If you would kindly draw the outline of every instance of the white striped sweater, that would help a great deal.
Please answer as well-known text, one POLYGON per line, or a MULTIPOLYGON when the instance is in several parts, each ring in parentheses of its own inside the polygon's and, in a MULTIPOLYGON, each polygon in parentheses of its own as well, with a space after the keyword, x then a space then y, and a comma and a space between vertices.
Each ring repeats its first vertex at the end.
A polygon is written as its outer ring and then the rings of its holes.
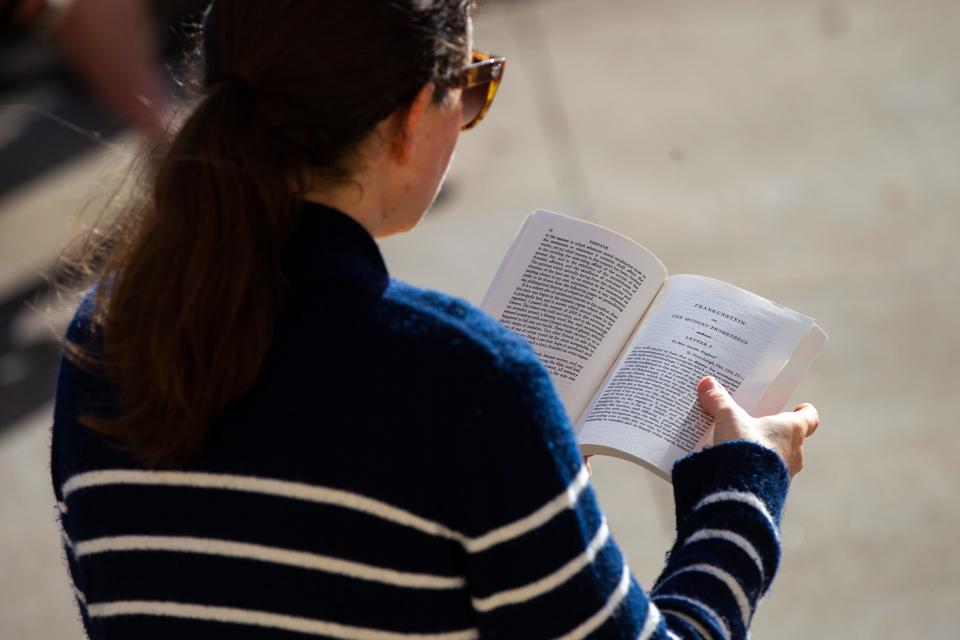
MULTIPOLYGON (((787 487, 786 471, 774 453, 748 443, 729 443, 683 459, 674 469, 678 536, 663 573, 648 594, 633 579, 600 511, 565 414, 546 373, 526 343, 464 302, 389 280, 370 237, 344 215, 313 206, 291 243, 287 266, 292 286, 266 366, 252 392, 226 416, 203 454, 184 469, 148 470, 76 421, 82 413, 110 405, 115 389, 106 381, 64 360, 58 391, 51 467, 71 577, 90 638, 340 638, 361 640, 495 638, 745 638, 756 603, 769 586, 778 565, 778 523, 787 487)), ((88 304, 81 307, 67 337, 76 342, 89 341, 88 304)))

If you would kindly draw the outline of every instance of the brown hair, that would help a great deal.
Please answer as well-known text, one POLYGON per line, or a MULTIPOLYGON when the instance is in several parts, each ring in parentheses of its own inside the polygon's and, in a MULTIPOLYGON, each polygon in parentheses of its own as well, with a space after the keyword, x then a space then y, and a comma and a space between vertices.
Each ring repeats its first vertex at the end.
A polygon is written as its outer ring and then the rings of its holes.
POLYGON ((81 418, 85 425, 107 435, 147 466, 181 465, 202 449, 211 425, 254 384, 270 344, 283 283, 280 259, 284 243, 295 222, 298 198, 307 188, 305 176, 336 182, 351 175, 351 151, 385 117, 409 104, 427 82, 436 82, 435 101, 444 98, 450 80, 465 60, 469 3, 465 0, 276 0, 269 2, 215 0, 205 15, 196 52, 204 64, 197 103, 173 136, 150 153, 145 194, 140 203, 129 202, 106 235, 91 234, 79 259, 94 285, 93 337, 67 346, 73 360, 95 368, 117 386, 116 404, 107 411, 90 411, 81 418))

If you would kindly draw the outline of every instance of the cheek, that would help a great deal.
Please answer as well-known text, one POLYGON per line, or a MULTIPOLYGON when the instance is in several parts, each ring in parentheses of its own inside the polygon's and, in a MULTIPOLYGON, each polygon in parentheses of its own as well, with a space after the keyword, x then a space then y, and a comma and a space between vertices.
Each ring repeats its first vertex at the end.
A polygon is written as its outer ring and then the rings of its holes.
POLYGON ((459 132, 459 128, 453 132, 453 133, 447 142, 443 150, 443 155, 442 176, 445 178, 448 172, 455 154, 455 149, 459 132))
POLYGON ((443 186, 446 180, 453 162, 454 155, 455 139, 454 143, 449 145, 444 154, 445 160, 439 168, 439 178, 437 182, 436 187, 432 195, 431 202, 436 198, 443 186))
POLYGON ((431 202, 442 187, 450 168, 459 134, 459 120, 455 120, 455 127, 446 123, 437 129, 435 136, 430 142, 431 150, 430 154, 431 158, 430 162, 423 167, 425 176, 429 176, 424 185, 430 192, 424 195, 429 197, 431 202))
POLYGON ((454 151, 460 134, 461 112, 462 108, 458 100, 457 107, 451 110, 452 114, 448 121, 444 132, 442 153, 443 163, 442 175, 445 177, 448 171, 454 155, 454 151))

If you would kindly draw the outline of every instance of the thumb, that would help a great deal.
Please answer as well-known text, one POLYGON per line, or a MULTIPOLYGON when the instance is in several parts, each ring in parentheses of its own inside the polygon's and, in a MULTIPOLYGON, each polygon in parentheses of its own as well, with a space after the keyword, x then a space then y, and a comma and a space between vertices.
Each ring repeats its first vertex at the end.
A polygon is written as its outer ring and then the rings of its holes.
POLYGON ((740 411, 739 407, 726 390, 715 378, 708 376, 700 380, 697 387, 699 401, 703 409, 718 422, 723 422, 734 419, 740 411))

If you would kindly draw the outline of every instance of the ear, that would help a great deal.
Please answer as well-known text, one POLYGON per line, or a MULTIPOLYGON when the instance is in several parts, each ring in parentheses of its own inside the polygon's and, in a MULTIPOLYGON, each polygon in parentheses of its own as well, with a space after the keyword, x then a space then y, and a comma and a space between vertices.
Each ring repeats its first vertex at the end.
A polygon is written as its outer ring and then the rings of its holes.
POLYGON ((410 156, 421 140, 423 133, 423 126, 426 114, 433 101, 435 90, 435 83, 429 82, 422 87, 412 102, 404 108, 397 109, 390 117, 389 129, 391 130, 391 154, 397 162, 403 164, 410 156))

